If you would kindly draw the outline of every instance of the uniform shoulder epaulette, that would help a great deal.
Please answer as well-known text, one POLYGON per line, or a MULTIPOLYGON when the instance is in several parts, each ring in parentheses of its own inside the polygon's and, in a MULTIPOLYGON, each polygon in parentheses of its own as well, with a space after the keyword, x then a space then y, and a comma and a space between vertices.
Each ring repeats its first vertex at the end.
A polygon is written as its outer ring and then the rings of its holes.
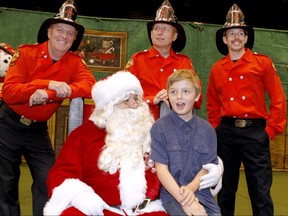
POLYGON ((83 56, 80 55, 82 54, 76 51, 72 51, 70 52, 69 53, 70 56, 68 57, 72 57, 75 58, 80 59, 81 63, 84 64, 88 69, 88 66, 86 62, 85 61, 83 56))
POLYGON ((39 45, 37 43, 35 44, 22 44, 17 47, 19 48, 32 47, 39 45))
POLYGON ((269 59, 271 63, 273 68, 274 68, 275 71, 277 76, 279 76, 277 72, 277 70, 274 64, 272 59, 267 55, 263 54, 260 54, 256 52, 254 52, 254 55, 262 57, 269 59))
POLYGON ((141 50, 143 51, 139 51, 134 54, 134 56, 142 55, 143 54, 147 53, 147 50, 141 50))
POLYGON ((187 54, 181 53, 176 52, 176 56, 185 57, 188 59, 190 59, 190 58, 187 54))
POLYGON ((75 57, 81 58, 80 54, 77 52, 73 52, 75 51, 71 52, 70 51, 70 55, 74 56, 75 57))
POLYGON ((189 55, 182 53, 176 52, 175 51, 176 55, 187 56, 189 55))
POLYGON ((256 53, 258 52, 252 52, 255 54, 253 55, 266 57, 270 59, 271 59, 268 55, 264 54, 256 53))

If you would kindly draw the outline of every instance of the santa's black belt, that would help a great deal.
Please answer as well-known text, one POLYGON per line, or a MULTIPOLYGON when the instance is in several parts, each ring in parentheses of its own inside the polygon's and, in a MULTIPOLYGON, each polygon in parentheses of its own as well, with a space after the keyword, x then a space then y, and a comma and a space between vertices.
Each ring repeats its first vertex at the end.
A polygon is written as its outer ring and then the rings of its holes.
POLYGON ((225 125, 230 126, 241 128, 243 128, 251 126, 261 126, 266 125, 266 120, 262 118, 253 118, 247 119, 237 118, 227 117, 223 117, 221 121, 221 123, 225 125))
POLYGON ((15 112, 2 100, 0 100, 0 109, 1 109, 10 115, 12 119, 13 119, 18 122, 19 122, 24 125, 28 126, 35 125, 41 125, 46 124, 47 126, 47 122, 46 121, 44 122, 40 122, 31 120, 23 116, 19 115, 15 112))

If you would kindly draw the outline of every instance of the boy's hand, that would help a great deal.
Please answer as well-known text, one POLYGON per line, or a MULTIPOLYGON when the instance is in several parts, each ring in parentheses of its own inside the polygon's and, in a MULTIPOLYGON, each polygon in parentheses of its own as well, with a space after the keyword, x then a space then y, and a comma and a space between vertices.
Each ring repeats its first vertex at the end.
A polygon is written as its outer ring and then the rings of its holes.
POLYGON ((188 188, 190 187, 183 186, 179 188, 181 189, 180 190, 179 192, 181 197, 179 202, 182 206, 187 205, 191 205, 193 202, 195 198, 195 195, 193 191, 188 188))
POLYGON ((192 216, 207 216, 206 210, 205 210, 203 206, 199 203, 197 198, 195 198, 191 205, 185 205, 182 207, 184 211, 187 214, 185 215, 192 216))

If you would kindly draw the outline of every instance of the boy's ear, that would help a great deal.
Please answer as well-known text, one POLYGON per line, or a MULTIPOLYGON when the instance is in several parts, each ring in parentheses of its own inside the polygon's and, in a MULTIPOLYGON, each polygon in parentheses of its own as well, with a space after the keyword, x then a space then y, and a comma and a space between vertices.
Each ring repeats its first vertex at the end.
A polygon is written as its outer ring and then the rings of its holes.
POLYGON ((196 102, 198 102, 199 98, 200 100, 201 93, 200 93, 196 96, 195 101, 196 102))

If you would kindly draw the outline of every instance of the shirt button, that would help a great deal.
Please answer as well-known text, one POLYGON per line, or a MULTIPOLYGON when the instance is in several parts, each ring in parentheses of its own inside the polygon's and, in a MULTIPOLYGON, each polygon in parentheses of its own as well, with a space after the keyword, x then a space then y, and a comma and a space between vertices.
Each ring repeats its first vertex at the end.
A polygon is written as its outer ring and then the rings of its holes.
POLYGON ((242 96, 242 100, 245 100, 247 98, 244 96, 242 96))
POLYGON ((46 54, 42 57, 46 59, 47 57, 47 55, 46 54))
POLYGON ((232 97, 231 96, 230 101, 234 101, 234 98, 232 97))
POLYGON ((150 101, 149 98, 148 100, 147 98, 146 103, 148 103, 149 105, 150 101))
POLYGON ((158 53, 156 56, 157 57, 159 57, 158 53))
POLYGON ((247 118, 248 116, 248 114, 243 115, 247 118))
POLYGON ((231 81, 232 81, 232 78, 230 76, 228 80, 231 81))
POLYGON ((236 118, 238 116, 233 116, 233 118, 236 118))
POLYGON ((243 80, 244 78, 245 77, 241 75, 240 78, 240 80, 243 80))
POLYGON ((160 70, 160 72, 163 72, 164 71, 162 67, 160 70))
POLYGON ((174 72, 178 69, 173 69, 173 73, 174 72))

